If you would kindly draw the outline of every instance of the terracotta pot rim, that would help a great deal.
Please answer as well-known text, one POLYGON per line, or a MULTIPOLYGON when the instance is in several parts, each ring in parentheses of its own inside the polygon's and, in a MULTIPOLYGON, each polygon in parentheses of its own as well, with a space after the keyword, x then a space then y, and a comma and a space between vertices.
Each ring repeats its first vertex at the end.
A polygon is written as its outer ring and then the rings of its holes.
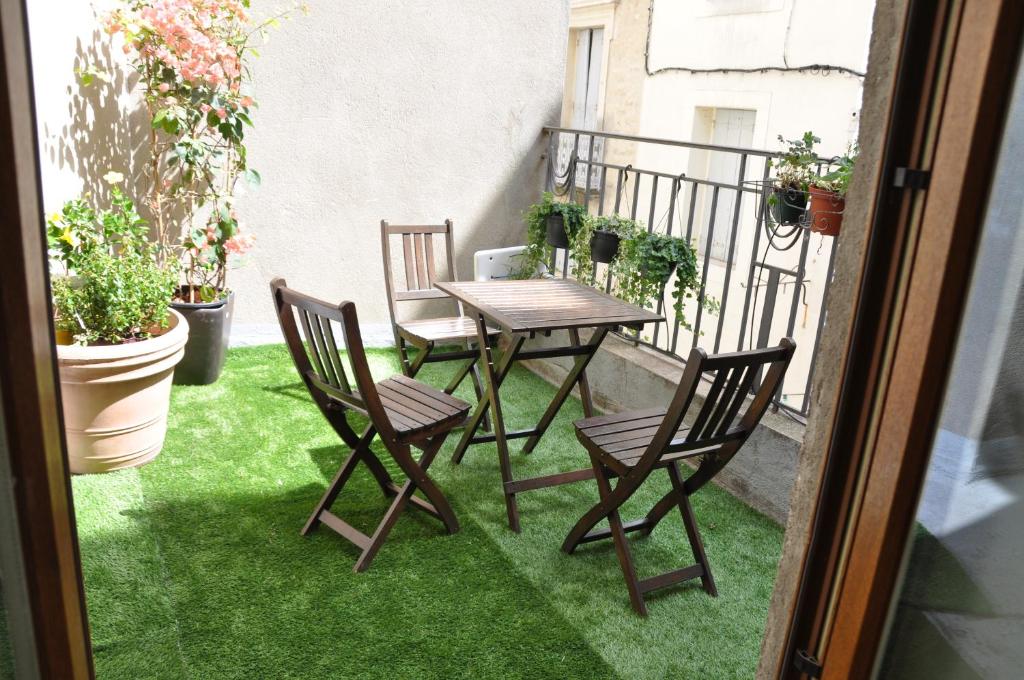
POLYGON ((141 341, 116 345, 94 345, 90 346, 72 345, 57 345, 58 360, 67 363, 82 363, 105 362, 136 358, 154 354, 172 352, 183 346, 188 336, 188 323, 180 313, 173 309, 169 309, 169 327, 163 334, 141 341))
POLYGON ((192 303, 172 300, 170 306, 175 309, 183 309, 187 310, 200 309, 210 309, 224 307, 234 295, 234 290, 229 290, 228 295, 221 299, 206 303, 192 303))
POLYGON ((840 196, 837 192, 825 189, 812 184, 809 188, 809 193, 813 195, 834 197, 837 200, 845 200, 845 196, 840 196))

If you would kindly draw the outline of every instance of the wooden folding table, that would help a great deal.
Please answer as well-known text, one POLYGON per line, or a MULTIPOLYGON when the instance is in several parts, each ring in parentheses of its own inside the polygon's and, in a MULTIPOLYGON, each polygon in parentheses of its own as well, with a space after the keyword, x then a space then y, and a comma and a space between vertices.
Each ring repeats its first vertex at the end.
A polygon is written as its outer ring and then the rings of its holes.
POLYGON ((462 302, 472 313, 477 329, 486 389, 466 427, 453 456, 454 462, 459 463, 471 443, 496 442, 510 529, 520 532, 520 524, 516 493, 593 478, 592 467, 527 479, 513 480, 507 440, 527 437, 523 452, 531 453, 578 382, 585 416, 593 415, 592 398, 584 371, 609 330, 616 327, 638 328, 647 323, 663 321, 663 316, 622 301, 595 289, 564 279, 537 279, 533 280, 502 280, 475 282, 436 282, 435 286, 462 302), (573 356, 574 364, 536 426, 528 430, 505 431, 498 389, 516 360, 546 359, 573 356), (528 337, 557 330, 568 330, 570 344, 556 347, 522 349, 528 337), (498 361, 487 337, 486 319, 490 319, 512 337, 498 361), (487 409, 492 410, 493 432, 476 435, 487 409), (595 329, 586 344, 580 342, 580 329, 595 329))

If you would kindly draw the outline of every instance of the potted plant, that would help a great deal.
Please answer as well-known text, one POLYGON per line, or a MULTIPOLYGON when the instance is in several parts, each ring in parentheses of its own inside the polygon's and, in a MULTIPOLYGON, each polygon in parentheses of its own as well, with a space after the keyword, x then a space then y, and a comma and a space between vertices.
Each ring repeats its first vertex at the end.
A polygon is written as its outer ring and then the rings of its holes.
MULTIPOLYGON (((696 251, 684 238, 648 232, 639 228, 630 236, 623 238, 620 243, 618 256, 613 265, 616 295, 625 301, 646 308, 662 295, 673 274, 677 276, 672 290, 673 306, 677 319, 684 328, 692 329, 685 317, 683 308, 686 300, 695 298, 699 293, 700 285, 696 251)), ((700 298, 699 302, 703 308, 712 313, 718 313, 719 304, 714 299, 705 296, 700 298)))
POLYGON ((768 199, 772 218, 777 224, 790 225, 799 224, 807 211, 808 188, 813 176, 812 165, 818 160, 812 148, 821 140, 808 130, 799 140, 787 140, 780 134, 777 139, 788 147, 778 158, 768 161, 775 170, 768 199))
MULTIPOLYGON (((188 324, 182 316, 167 306, 179 275, 176 267, 159 263, 156 245, 148 240, 148 224, 139 217, 131 200, 114 186, 110 210, 98 210, 82 199, 66 202, 61 213, 51 216, 48 221, 53 302, 58 340, 57 355, 70 468, 73 473, 102 472, 145 463, 160 453, 165 435, 172 376, 188 338, 188 324)), ((107 173, 108 182, 120 182, 119 173, 107 173)))
POLYGON ((514 278, 530 278, 538 276, 544 263, 550 260, 553 248, 570 248, 571 243, 583 226, 586 215, 584 206, 571 202, 556 201, 552 193, 544 192, 541 202, 531 205, 524 215, 524 221, 527 227, 527 242, 525 251, 519 258, 519 266, 513 274, 514 278))
POLYGON ((851 146, 843 156, 834 159, 833 168, 830 172, 814 180, 809 187, 810 200, 811 230, 826 236, 838 236, 841 227, 845 205, 845 200, 857 155, 857 147, 851 146))
POLYGON ((202 2, 168 2, 161 0, 124 0, 104 18, 107 32, 124 37, 124 51, 140 77, 138 81, 148 113, 150 157, 146 170, 148 188, 145 204, 153 218, 160 256, 183 259, 183 279, 174 290, 172 307, 189 320, 192 330, 184 358, 175 375, 175 382, 183 384, 210 384, 218 378, 224 363, 230 330, 234 296, 227 283, 228 257, 244 253, 253 246, 254 236, 241 226, 233 206, 237 180, 244 178, 256 186, 261 176, 248 165, 245 132, 256 104, 246 91, 251 70, 249 59, 256 54, 249 42, 290 15, 290 10, 255 25, 250 17, 247 0, 206 0, 202 2))
POLYGON ((608 264, 614 260, 618 253, 621 239, 629 237, 640 231, 639 226, 634 220, 616 214, 609 216, 598 216, 590 220, 590 229, 591 235, 589 241, 590 258, 593 262, 608 264))

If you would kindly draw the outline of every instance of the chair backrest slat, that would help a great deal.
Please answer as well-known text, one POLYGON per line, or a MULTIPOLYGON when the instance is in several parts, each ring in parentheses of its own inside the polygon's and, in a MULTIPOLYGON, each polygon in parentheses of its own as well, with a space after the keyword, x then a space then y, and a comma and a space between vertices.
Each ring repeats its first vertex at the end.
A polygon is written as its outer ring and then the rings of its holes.
POLYGON ((312 363, 318 377, 325 383, 332 384, 326 372, 324 364, 322 360, 320 351, 314 339, 315 338, 310 319, 310 313, 306 310, 299 308, 298 313, 303 329, 303 333, 312 363))
POLYGON ((715 408, 718 403, 718 398, 727 379, 728 369, 716 371, 714 380, 701 408, 698 413, 691 427, 689 436, 687 437, 688 441, 695 441, 701 438, 701 434, 715 408))
POLYGON ((393 324, 399 321, 397 303, 411 300, 444 299, 451 298, 447 294, 433 287, 435 282, 442 280, 458 280, 453 253, 453 229, 451 219, 440 225, 393 225, 382 219, 381 224, 382 252, 389 311, 393 324), (404 290, 400 290, 401 275, 397 287, 393 270, 396 265, 392 260, 392 237, 400 237, 404 272, 404 290), (440 279, 436 259, 439 254, 444 258, 443 267, 448 279, 440 279), (435 234, 444 238, 443 246, 434 240, 435 234))
POLYGON ((338 379, 338 383, 337 387, 345 394, 351 394, 351 387, 344 367, 344 363, 338 352, 337 345, 334 334, 332 322, 328 319, 323 319, 324 325, 324 330, 329 356, 334 366, 335 375, 338 379))
POLYGON ((318 406, 325 411, 336 405, 355 409, 368 415, 382 438, 393 440, 396 435, 384 409, 371 374, 362 341, 354 304, 350 302, 332 305, 289 289, 284 279, 276 278, 270 283, 281 327, 290 353, 299 373, 318 406), (339 352, 332 323, 337 323, 340 327, 354 384, 350 383, 344 360, 339 352))
POLYGON ((752 366, 747 366, 742 380, 733 396, 732 403, 729 407, 728 411, 715 432, 715 436, 720 436, 726 433, 731 426, 748 395, 752 386, 758 370, 752 366))
MULTIPOLYGON (((795 348, 795 343, 789 338, 783 338, 777 347, 710 356, 698 347, 691 351, 683 376, 664 418, 649 445, 634 468, 634 474, 646 476, 662 456, 683 451, 693 451, 720 454, 717 470, 724 465, 752 433, 765 412, 781 383, 795 348), (710 388, 693 418, 686 436, 681 439, 675 437, 695 403, 698 386, 704 374, 714 374, 710 388), (753 381, 767 367, 767 372, 756 393, 743 412, 753 381)), ((708 469, 694 475, 694 482, 686 482, 689 489, 709 480, 714 473, 708 469)))
POLYGON ((412 245, 414 234, 402 234, 404 262, 407 290, 413 290, 417 289, 416 278, 417 268, 417 264, 413 257, 413 245, 412 245))
POLYGON ((731 406, 734 401, 735 393, 743 377, 743 374, 750 368, 746 366, 741 366, 729 370, 729 376, 728 381, 717 399, 717 404, 701 435, 705 437, 715 436, 716 433, 724 417, 726 412, 731 406))

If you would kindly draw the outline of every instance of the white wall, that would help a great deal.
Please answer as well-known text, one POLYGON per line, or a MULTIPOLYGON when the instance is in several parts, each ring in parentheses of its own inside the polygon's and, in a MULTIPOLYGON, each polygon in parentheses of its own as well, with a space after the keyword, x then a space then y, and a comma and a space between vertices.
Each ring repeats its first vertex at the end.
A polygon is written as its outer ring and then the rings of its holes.
MULTIPOLYGON (((371 324, 387 321, 378 223, 382 218, 405 224, 455 220, 458 264, 463 276, 472 274, 472 251, 522 242, 521 211, 537 198, 543 183, 540 127, 559 121, 568 16, 568 1, 538 0, 463 2, 456 0, 355 1, 313 0, 309 16, 296 18, 274 33, 255 65, 254 95, 260 104, 249 139, 250 163, 262 174, 263 184, 238 201, 243 224, 258 237, 256 249, 229 276, 229 285, 238 292, 236 325, 274 323, 267 283, 273 275, 284 275, 292 285, 330 300, 350 299, 358 303, 361 320, 371 324)), ((46 210, 51 211, 82 190, 102 190, 99 178, 111 167, 137 173, 145 157, 145 119, 127 90, 126 70, 110 89, 84 90, 74 81, 73 68, 98 61, 119 66, 123 61, 119 46, 99 32, 94 9, 84 0, 50 0, 29 3, 46 210)), ((256 13, 277 5, 257 2, 256 13)), ((110 0, 96 0, 97 10, 110 0)))

